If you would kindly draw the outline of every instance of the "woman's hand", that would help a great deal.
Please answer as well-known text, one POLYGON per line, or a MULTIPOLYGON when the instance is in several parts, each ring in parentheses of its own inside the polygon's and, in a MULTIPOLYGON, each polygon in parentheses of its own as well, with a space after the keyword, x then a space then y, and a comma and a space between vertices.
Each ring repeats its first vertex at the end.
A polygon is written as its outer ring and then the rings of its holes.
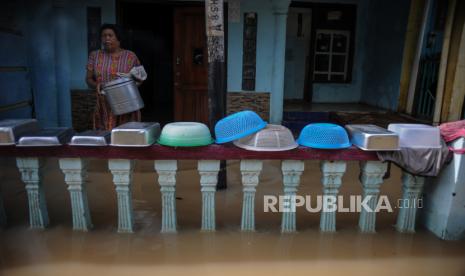
POLYGON ((96 84, 96 90, 99 95, 105 95, 105 94, 104 90, 101 90, 101 84, 102 83, 98 82, 96 84))

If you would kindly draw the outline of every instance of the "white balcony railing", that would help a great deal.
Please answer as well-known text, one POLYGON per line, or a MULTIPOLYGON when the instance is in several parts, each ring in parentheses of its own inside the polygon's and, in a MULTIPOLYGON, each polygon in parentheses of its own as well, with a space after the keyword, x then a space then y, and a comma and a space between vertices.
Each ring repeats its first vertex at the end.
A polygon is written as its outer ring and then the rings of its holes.
MULTIPOLYGON (((360 181, 363 188, 363 198, 371 197, 367 204, 372 210, 376 209, 381 186, 388 165, 377 160, 375 154, 364 152, 354 148, 344 150, 328 151, 300 148, 291 151, 279 153, 268 153, 250 152, 227 145, 223 146, 215 145, 194 149, 174 149, 158 146, 137 149, 108 147, 100 148, 82 148, 66 146, 49 149, 4 147, 0 149, 0 157, 15 156, 17 165, 26 188, 28 197, 30 227, 35 228, 45 228, 49 221, 42 181, 43 158, 58 156, 60 169, 63 171, 71 200, 73 228, 78 231, 88 231, 93 227, 88 205, 86 189, 88 158, 99 158, 108 159, 108 165, 117 195, 118 213, 118 233, 133 233, 133 209, 131 188, 133 183, 134 159, 154 160, 154 169, 157 173, 161 193, 162 213, 161 233, 172 233, 177 231, 176 206, 176 177, 178 160, 190 159, 198 160, 197 170, 200 176, 200 187, 202 195, 202 216, 201 231, 216 231, 215 196, 220 160, 240 160, 243 193, 241 231, 255 231, 255 194, 264 160, 270 159, 281 160, 283 195, 291 197, 296 195, 300 182, 300 178, 305 169, 304 160, 321 160, 323 195, 337 196, 342 183, 342 178, 347 169, 346 162, 350 160, 358 160, 360 164, 360 181)), ((400 232, 414 232, 417 213, 416 203, 421 195, 425 179, 404 173, 402 179, 403 200, 411 202, 406 208, 399 209, 396 228, 400 232)), ((374 233, 376 228, 376 213, 361 209, 358 227, 363 233, 374 233)), ((322 232, 336 232, 336 211, 326 211, 321 211, 320 228, 322 232)), ((288 211, 282 213, 281 232, 286 233, 296 231, 296 211, 288 211)), ((4 209, 0 205, 0 220, 5 223, 4 209)))

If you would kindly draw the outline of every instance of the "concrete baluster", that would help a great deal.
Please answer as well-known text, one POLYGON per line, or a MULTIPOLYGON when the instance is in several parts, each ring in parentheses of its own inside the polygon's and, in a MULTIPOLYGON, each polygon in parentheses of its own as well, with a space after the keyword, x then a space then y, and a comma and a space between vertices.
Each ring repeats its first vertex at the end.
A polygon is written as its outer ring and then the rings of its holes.
POLYGON ((367 205, 370 209, 363 208, 362 205, 359 221, 359 228, 361 232, 368 233, 375 233, 376 218, 376 214, 375 210, 377 206, 380 191, 380 187, 383 182, 383 178, 387 170, 387 163, 383 163, 379 161, 362 161, 361 164, 361 172, 360 180, 362 184, 363 188, 363 197, 362 202, 367 200, 367 205))
POLYGON ((220 167, 220 160, 198 160, 198 169, 200 176, 200 181, 202 196, 202 222, 201 231, 215 231, 216 227, 215 216, 215 197, 216 187, 218 180, 218 174, 220 167))
MULTIPOLYGON (((324 197, 333 197, 337 200, 339 189, 342 184, 342 178, 346 170, 346 162, 342 161, 322 161, 320 166, 322 173, 322 177, 321 181, 323 185, 323 193, 324 197)), ((320 225, 320 231, 325 232, 336 232, 336 211, 326 211, 323 209, 321 214, 320 225)))
POLYGON ((300 182, 300 178, 304 170, 304 162, 302 161, 286 160, 282 162, 282 166, 284 193, 284 197, 288 202, 288 210, 284 210, 282 215, 281 232, 285 233, 294 232, 296 231, 296 208, 295 204, 296 202, 295 198, 298 186, 300 182))
POLYGON ((132 198, 132 181, 134 166, 134 160, 120 159, 109 159, 109 168, 113 176, 113 180, 115 187, 117 195, 118 213, 118 233, 133 233, 133 225, 134 219, 133 215, 132 198))
POLYGON ((86 190, 87 174, 87 165, 88 163, 86 159, 76 158, 63 158, 59 160, 60 168, 65 175, 65 181, 67 185, 71 200, 73 223, 73 229, 80 231, 87 231, 92 228, 92 225, 86 190))
POLYGON ((176 183, 177 160, 156 160, 155 163, 155 169, 159 175, 158 180, 160 186, 160 190, 162 195, 162 222, 161 233, 176 233, 177 229, 176 208, 176 194, 175 196, 176 188, 175 189, 176 183))
POLYGON ((402 176, 402 186, 403 194, 402 199, 400 202, 402 206, 399 206, 399 211, 397 219, 396 228, 398 232, 414 233, 415 229, 418 207, 420 202, 419 202, 423 189, 425 181, 425 178, 420 176, 415 176, 409 173, 404 172, 402 176))
POLYGON ((243 192, 243 203, 242 212, 241 231, 255 231, 255 218, 254 214, 255 204, 255 196, 256 188, 259 182, 259 176, 262 169, 262 160, 241 160, 240 167, 241 172, 242 176, 243 192))
POLYGON ((21 174, 22 181, 26 184, 29 208, 29 215, 30 227, 42 229, 48 226, 49 221, 44 190, 42 180, 43 160, 38 158, 16 158, 17 166, 21 174))

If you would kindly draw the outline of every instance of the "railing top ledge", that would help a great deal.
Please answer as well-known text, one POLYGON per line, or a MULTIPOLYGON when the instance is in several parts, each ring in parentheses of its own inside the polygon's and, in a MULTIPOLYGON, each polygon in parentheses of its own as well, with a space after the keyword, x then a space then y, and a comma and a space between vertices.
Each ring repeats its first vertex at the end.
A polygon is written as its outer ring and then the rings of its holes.
POLYGON ((67 145, 52 147, 28 147, 0 146, 0 157, 45 157, 68 158, 88 158, 111 159, 128 159, 151 160, 235 160, 246 159, 269 160, 373 160, 378 160, 376 153, 372 152, 363 151, 355 147, 351 147, 347 149, 335 150, 323 150, 301 147, 292 150, 279 152, 259 152, 249 151, 236 147, 232 144, 218 145, 216 144, 204 147, 186 148, 179 147, 175 148, 163 146, 157 144, 147 147, 116 147, 112 146, 100 147, 94 147, 72 146, 67 145))

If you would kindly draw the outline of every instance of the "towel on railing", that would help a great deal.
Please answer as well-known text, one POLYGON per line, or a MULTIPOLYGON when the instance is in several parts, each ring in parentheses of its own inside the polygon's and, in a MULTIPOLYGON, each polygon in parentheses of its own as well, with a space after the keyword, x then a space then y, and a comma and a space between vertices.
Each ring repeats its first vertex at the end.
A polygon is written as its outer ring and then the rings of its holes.
POLYGON ((132 68, 129 73, 119 73, 119 72, 116 74, 120 77, 125 77, 129 78, 131 77, 137 81, 143 81, 147 79, 147 74, 143 66, 136 66, 132 68))
MULTIPOLYGON (((464 137, 465 137, 465 120, 461 120, 461 121, 450 122, 448 123, 444 123, 439 126, 441 134, 445 141, 447 143, 451 142, 459 138, 464 137)), ((459 154, 463 154, 465 153, 465 149, 458 149, 451 147, 448 148, 455 153, 459 154)))
POLYGON ((382 161, 390 161, 396 164, 404 170, 414 175, 421 176, 437 176, 445 164, 450 162, 452 158, 452 155, 443 139, 441 139, 442 148, 402 148, 398 151, 383 151, 377 152, 378 158, 382 161))

